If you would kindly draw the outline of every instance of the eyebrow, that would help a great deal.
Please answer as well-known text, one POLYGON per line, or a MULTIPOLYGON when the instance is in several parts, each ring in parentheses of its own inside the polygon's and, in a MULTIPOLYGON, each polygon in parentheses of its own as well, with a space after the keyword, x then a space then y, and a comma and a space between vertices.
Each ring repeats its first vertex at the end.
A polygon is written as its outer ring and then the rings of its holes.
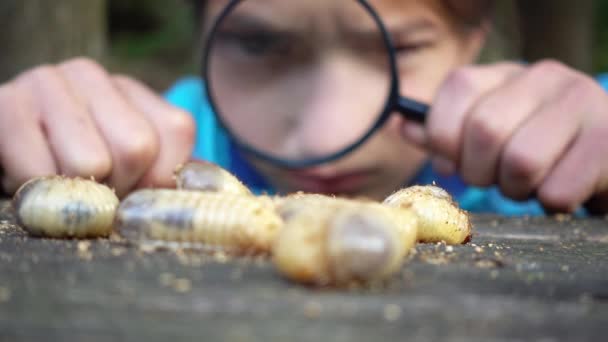
MULTIPOLYGON (((225 29, 241 31, 252 31, 271 32, 293 38, 297 37, 299 32, 288 24, 280 21, 274 21, 270 18, 264 18, 257 15, 234 13, 228 17, 230 20, 223 19, 226 25, 225 29)), ((406 22, 384 22, 384 25, 389 35, 392 39, 399 39, 419 32, 430 31, 434 31, 436 28, 432 22, 426 19, 406 22)), ((367 40, 377 38, 380 31, 375 29, 375 27, 363 27, 351 26, 346 29, 354 36, 367 40)), ((221 32, 223 25, 219 26, 221 32)))
POLYGON ((222 28, 223 25, 227 25, 229 28, 243 30, 250 30, 273 31, 289 32, 292 31, 290 28, 282 23, 274 21, 268 18, 264 18, 257 15, 245 14, 235 14, 230 14, 224 18, 222 24, 220 24, 219 28, 222 28))

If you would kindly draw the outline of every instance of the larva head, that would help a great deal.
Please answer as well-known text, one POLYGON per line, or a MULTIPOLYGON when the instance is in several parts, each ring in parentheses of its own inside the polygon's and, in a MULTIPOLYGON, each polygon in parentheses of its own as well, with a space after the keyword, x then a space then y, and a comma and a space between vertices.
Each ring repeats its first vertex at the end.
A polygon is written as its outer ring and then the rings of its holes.
POLYGON ((48 176, 46 177, 41 177, 33 178, 21 185, 15 193, 12 200, 12 204, 16 211, 20 208, 23 202, 24 198, 26 198, 38 185, 43 184, 48 180, 52 180, 59 176, 48 176))
POLYGON ((279 271, 289 279, 299 282, 313 284, 324 285, 330 282, 327 264, 324 257, 324 240, 326 236, 326 211, 319 212, 309 209, 305 209, 296 213, 287 220, 284 227, 280 230, 272 248, 272 259, 274 264, 279 271))
POLYGON ((327 234, 326 251, 326 256, 331 275, 335 283, 342 284, 354 281, 369 282, 382 279, 399 269, 403 259, 403 247, 401 246, 396 224, 380 212, 375 210, 366 211, 364 207, 351 207, 340 210, 330 223, 327 234))
POLYGON ((127 196, 120 204, 117 210, 114 224, 117 230, 124 236, 129 239, 136 240, 149 237, 145 235, 150 231, 149 227, 150 223, 147 213, 154 213, 156 204, 161 198, 157 196, 155 191, 150 189, 143 189, 134 192, 127 196))
POLYGON ((445 190, 435 186, 414 186, 398 191, 385 199, 384 204, 391 207, 402 208, 410 208, 415 212, 419 219, 418 226, 418 238, 419 242, 432 243, 444 241, 449 244, 460 244, 465 242, 470 238, 471 230, 471 224, 469 216, 465 211, 461 210, 453 199, 445 190))
MULTIPOLYGON (((418 191, 422 192, 439 199, 445 199, 443 200, 453 201, 452 197, 451 196, 445 189, 438 187, 434 185, 430 185, 426 186, 421 186, 417 187, 418 191)), ((409 189, 412 190, 414 189, 409 189)))
MULTIPOLYGON (((21 214, 21 210, 27 198, 34 192, 39 192, 42 190, 40 186, 45 184, 49 184, 48 181, 60 176, 48 176, 46 177, 39 177, 28 180, 27 182, 21 185, 14 195, 12 200, 12 204, 14 211, 16 215, 17 224, 22 227, 26 226, 26 225, 21 214)), ((31 232, 35 234, 41 232, 31 232)))
POLYGON ((176 184, 178 189, 197 190, 201 191, 216 192, 239 194, 251 194, 248 188, 241 183, 237 178, 221 167, 215 164, 203 161, 191 162, 178 166, 175 171, 176 184))

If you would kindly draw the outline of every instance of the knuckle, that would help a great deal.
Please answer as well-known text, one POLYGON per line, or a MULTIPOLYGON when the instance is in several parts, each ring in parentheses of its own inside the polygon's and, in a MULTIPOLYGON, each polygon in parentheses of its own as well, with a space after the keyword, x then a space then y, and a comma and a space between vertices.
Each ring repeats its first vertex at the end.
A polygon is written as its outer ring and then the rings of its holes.
POLYGON ((57 72, 55 67, 49 64, 44 64, 35 67, 25 72, 18 76, 18 80, 33 79, 38 81, 57 77, 57 72))
POLYGON ((93 60, 89 58, 83 57, 77 57, 66 61, 61 65, 67 68, 72 68, 75 70, 100 76, 106 76, 107 74, 104 68, 100 64, 93 60))
POLYGON ((81 68, 94 69, 101 68, 97 62, 89 58, 80 56, 79 57, 75 57, 67 60, 62 63, 62 65, 76 67, 81 68))
POLYGON ((500 144, 504 141, 505 137, 504 129, 498 120, 492 120, 493 116, 485 113, 491 113, 491 106, 483 104, 477 107, 468 121, 468 127, 467 132, 470 136, 474 145, 483 148, 489 148, 494 147, 500 144))
POLYGON ((562 73, 566 71, 567 67, 559 61, 551 59, 544 59, 534 64, 530 69, 531 73, 536 74, 540 77, 550 74, 562 73))
POLYGON ((152 130, 139 130, 128 135, 128 139, 122 143, 121 150, 121 162, 127 165, 141 167, 141 165, 148 165, 155 159, 158 152, 159 146, 158 138, 153 132, 152 130))
POLYGON ((445 82, 445 86, 452 89, 456 89, 462 91, 474 92, 477 88, 476 75, 475 69, 469 66, 465 66, 457 69, 450 74, 445 82))
POLYGON ((182 110, 176 108, 167 116, 169 128, 173 133, 178 135, 182 137, 187 141, 193 141, 196 133, 196 127, 195 122, 192 116, 186 112, 182 110))

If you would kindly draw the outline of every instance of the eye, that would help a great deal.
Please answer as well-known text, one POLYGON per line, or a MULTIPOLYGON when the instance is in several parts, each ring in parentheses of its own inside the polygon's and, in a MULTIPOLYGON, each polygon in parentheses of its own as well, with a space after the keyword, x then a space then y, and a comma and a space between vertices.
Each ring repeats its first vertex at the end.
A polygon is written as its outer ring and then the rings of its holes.
POLYGON ((432 46, 434 42, 430 41, 419 41, 421 42, 400 43, 396 43, 395 46, 395 50, 397 54, 402 55, 408 54, 412 54, 423 51, 423 50, 432 46))
POLYGON ((282 35, 273 32, 263 31, 240 32, 236 31, 226 31, 217 33, 216 44, 225 44, 238 49, 245 54, 254 57, 261 57, 279 54, 289 49, 289 40, 282 35))
POLYGON ((251 54, 256 55, 260 55, 272 53, 278 53, 284 48, 285 42, 281 38, 274 34, 270 33, 254 33, 256 34, 247 35, 243 36, 239 41, 241 45, 242 49, 251 54))

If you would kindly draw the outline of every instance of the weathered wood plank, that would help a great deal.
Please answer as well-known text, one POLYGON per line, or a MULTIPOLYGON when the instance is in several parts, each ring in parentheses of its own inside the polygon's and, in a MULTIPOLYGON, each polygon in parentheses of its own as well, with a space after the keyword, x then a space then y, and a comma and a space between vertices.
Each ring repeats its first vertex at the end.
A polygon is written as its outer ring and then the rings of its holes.
POLYGON ((163 341, 192 339, 230 341, 323 341, 426 340, 506 341, 525 340, 601 340, 608 331, 608 222, 602 219, 587 220, 551 219, 513 219, 490 217, 475 217, 476 234, 471 244, 465 246, 421 245, 399 276, 381 288, 344 290, 312 289, 287 282, 278 275, 267 260, 230 260, 181 251, 151 251, 111 240, 68 241, 32 238, 13 224, 10 210, 0 210, 0 317, 0 340, 98 341, 117 340, 163 341))

